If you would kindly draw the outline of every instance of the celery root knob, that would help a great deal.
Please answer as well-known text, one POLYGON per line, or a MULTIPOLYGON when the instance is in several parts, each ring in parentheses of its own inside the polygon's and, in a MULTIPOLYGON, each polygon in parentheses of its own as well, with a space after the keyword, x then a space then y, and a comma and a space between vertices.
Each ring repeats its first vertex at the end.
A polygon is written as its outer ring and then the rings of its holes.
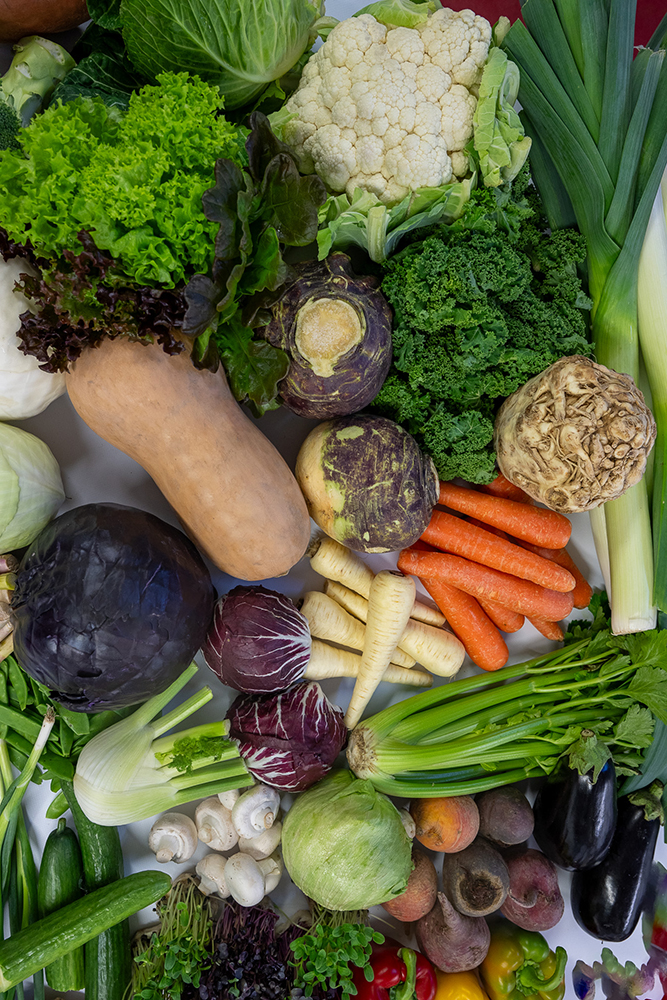
POLYGON ((360 779, 371 779, 377 769, 377 761, 376 752, 377 738, 373 731, 363 725, 359 725, 350 734, 346 753, 347 761, 352 772, 360 779))

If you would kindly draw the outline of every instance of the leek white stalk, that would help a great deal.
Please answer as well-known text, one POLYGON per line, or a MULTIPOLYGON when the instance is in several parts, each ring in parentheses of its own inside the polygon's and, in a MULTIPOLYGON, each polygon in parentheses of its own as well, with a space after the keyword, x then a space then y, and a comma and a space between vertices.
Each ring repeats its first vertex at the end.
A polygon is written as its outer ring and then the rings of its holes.
POLYGON ((665 519, 665 499, 667 492, 667 475, 664 452, 667 448, 667 224, 664 199, 667 194, 667 171, 656 196, 645 236, 639 263, 638 294, 639 337, 652 397, 652 409, 657 423, 657 437, 654 449, 653 478, 653 531, 655 574, 654 599, 662 610, 667 609, 667 523, 665 519))
POLYGON ((226 721, 205 724, 168 736, 163 735, 190 716, 213 696, 211 689, 206 686, 167 715, 155 717, 198 671, 193 663, 166 691, 149 700, 131 715, 98 734, 84 748, 79 758, 73 784, 77 799, 85 815, 92 821, 104 826, 115 826, 147 818, 193 800, 248 785, 248 771, 240 758, 236 744, 226 738, 230 727, 226 721))

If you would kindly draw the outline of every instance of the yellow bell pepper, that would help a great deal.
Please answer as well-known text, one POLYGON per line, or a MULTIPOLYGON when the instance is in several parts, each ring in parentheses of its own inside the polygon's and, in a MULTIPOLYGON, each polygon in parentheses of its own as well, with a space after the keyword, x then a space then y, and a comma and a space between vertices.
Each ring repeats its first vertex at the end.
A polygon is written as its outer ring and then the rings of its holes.
POLYGON ((436 970, 437 982, 437 989, 434 1000, 490 1000, 481 985, 477 976, 474 971, 447 973, 436 970))

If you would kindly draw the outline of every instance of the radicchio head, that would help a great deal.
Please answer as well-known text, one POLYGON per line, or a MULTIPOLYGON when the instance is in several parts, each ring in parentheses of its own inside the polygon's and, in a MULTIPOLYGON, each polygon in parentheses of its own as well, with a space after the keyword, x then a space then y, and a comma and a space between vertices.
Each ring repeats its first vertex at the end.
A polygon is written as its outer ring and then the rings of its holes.
POLYGON ((203 647, 203 654, 207 664, 225 684, 239 691, 251 693, 267 693, 283 690, 302 678, 311 654, 311 637, 307 620, 287 596, 260 586, 238 586, 219 599, 215 607, 213 620, 203 647))
POLYGON ((284 693, 259 696, 243 695, 234 700, 227 714, 230 725, 230 737, 239 741, 240 753, 251 774, 260 781, 286 791, 301 791, 318 781, 328 773, 345 743, 347 734, 342 710, 329 702, 318 683, 303 681, 284 693))

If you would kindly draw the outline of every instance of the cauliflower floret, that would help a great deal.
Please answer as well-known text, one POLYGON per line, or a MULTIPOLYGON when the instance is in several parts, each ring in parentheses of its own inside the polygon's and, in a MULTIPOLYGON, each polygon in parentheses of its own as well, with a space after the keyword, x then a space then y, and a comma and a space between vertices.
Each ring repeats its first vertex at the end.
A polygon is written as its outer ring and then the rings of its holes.
POLYGON ((286 110, 299 116, 284 126, 284 139, 294 148, 302 171, 311 164, 332 191, 353 193, 356 187, 371 192, 389 205, 416 188, 441 185, 468 172, 468 157, 460 152, 471 137, 477 100, 469 88, 477 88, 491 39, 490 23, 469 10, 460 12, 440 9, 418 28, 397 27, 388 29, 369 14, 344 20, 335 27, 319 50, 310 58, 298 89, 286 104, 286 110))

